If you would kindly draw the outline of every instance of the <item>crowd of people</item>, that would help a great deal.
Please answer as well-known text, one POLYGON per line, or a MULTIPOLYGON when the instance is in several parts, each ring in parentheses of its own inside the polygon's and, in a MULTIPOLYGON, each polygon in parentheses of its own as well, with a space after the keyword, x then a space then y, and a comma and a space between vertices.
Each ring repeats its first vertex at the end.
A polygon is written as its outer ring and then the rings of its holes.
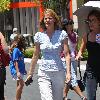
MULTIPOLYGON (((10 54, 11 58, 9 66, 10 66, 10 70, 12 78, 12 79, 17 81, 16 94, 16 100, 21 100, 22 90, 23 92, 24 83, 28 81, 34 77, 34 72, 37 62, 40 57, 40 53, 41 55, 41 63, 39 63, 38 74, 38 83, 41 96, 41 100, 68 100, 67 97, 68 92, 70 88, 71 85, 73 89, 78 95, 79 95, 81 100, 96 100, 96 94, 97 86, 98 82, 100 85, 100 73, 99 75, 100 66, 99 68, 100 62, 100 52, 99 54, 100 48, 100 11, 96 10, 93 10, 88 14, 86 24, 87 24, 90 31, 89 33, 84 33, 82 37, 82 42, 80 47, 78 51, 78 37, 79 39, 78 33, 75 32, 73 28, 74 21, 71 19, 65 19, 61 22, 58 15, 51 9, 46 9, 44 13, 44 16, 41 24, 41 28, 43 28, 43 32, 37 32, 34 37, 34 52, 26 80, 24 81, 23 79, 27 72, 25 68, 24 58, 24 54, 23 53, 25 49, 25 39, 22 35, 17 33, 17 28, 13 28, 13 33, 10 38, 11 38, 11 42, 9 50, 5 40, 5 39, 2 33, 0 33, 0 42, 4 51, 10 54), (88 56, 85 74, 85 81, 87 94, 86 98, 85 96, 80 89, 77 82, 77 67, 78 62, 81 58, 86 47, 88 54, 88 56), (64 61, 62 61, 62 56, 64 59, 64 61)), ((0 72, 0 74, 0 100, 5 100, 4 95, 4 88, 6 73, 3 78, 1 74, 0 72), (3 83, 2 79, 4 79, 3 83)), ((1 72, 3 68, 6 72, 6 67, 3 63, 2 58, 0 58, 0 71, 1 72)))

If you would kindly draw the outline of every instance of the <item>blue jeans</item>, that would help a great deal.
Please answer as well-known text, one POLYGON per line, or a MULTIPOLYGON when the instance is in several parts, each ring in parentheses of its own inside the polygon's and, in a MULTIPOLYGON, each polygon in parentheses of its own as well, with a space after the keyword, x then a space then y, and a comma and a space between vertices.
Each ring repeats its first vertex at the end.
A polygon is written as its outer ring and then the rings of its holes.
POLYGON ((88 72, 86 79, 86 84, 87 98, 89 100, 96 100, 96 95, 97 83, 95 77, 93 77, 92 73, 90 73, 88 72))

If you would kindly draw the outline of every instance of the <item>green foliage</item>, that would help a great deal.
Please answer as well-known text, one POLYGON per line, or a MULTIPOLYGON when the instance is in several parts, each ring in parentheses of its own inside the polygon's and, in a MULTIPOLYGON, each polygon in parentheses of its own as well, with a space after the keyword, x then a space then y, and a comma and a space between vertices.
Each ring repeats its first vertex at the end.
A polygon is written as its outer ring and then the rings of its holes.
POLYGON ((34 48, 28 48, 30 49, 26 49, 24 53, 25 58, 32 58, 34 52, 34 48))
POLYGON ((5 12, 3 11, 9 10, 10 2, 10 0, 0 0, 0 12, 5 12))
MULTIPOLYGON (((34 48, 29 48, 25 50, 24 54, 25 58, 32 58, 34 52, 34 48)), ((39 56, 39 60, 41 58, 42 54, 40 54, 39 56)))
POLYGON ((45 8, 49 8, 54 9, 57 7, 57 1, 55 0, 51 0, 47 1, 49 2, 45 1, 42 3, 45 8))
POLYGON ((78 7, 82 6, 84 4, 84 0, 77 0, 77 3, 78 7))
POLYGON ((68 1, 66 0, 48 0, 48 3, 47 0, 44 0, 42 3, 42 4, 44 7, 45 8, 49 8, 54 10, 59 16, 63 16, 64 17, 65 16, 66 8, 67 5, 66 5, 68 1))
POLYGON ((85 50, 82 56, 83 56, 82 60, 87 60, 88 56, 87 50, 85 50))

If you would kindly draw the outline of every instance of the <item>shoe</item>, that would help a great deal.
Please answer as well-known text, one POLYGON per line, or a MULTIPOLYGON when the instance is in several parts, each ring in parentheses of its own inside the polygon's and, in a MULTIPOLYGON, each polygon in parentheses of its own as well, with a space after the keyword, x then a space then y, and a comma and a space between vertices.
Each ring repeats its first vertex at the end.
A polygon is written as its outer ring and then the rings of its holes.
POLYGON ((82 100, 87 100, 87 98, 85 97, 81 97, 82 100))
POLYGON ((63 100, 68 100, 67 97, 63 97, 63 100))

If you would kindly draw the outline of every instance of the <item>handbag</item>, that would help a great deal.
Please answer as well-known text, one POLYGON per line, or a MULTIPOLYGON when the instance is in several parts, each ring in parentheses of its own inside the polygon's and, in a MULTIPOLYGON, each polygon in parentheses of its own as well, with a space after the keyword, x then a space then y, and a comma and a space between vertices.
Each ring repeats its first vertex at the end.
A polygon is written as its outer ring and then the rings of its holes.
POLYGON ((79 87, 82 92, 85 91, 85 84, 82 77, 80 67, 80 61, 78 61, 78 65, 79 69, 80 78, 81 79, 77 80, 78 84, 79 87))
MULTIPOLYGON (((78 61, 79 72, 80 78, 81 79, 77 80, 78 85, 80 89, 82 92, 85 91, 85 83, 83 78, 82 77, 80 67, 80 61, 78 61)), ((73 90, 72 84, 71 86, 70 84, 70 89, 73 90)))

